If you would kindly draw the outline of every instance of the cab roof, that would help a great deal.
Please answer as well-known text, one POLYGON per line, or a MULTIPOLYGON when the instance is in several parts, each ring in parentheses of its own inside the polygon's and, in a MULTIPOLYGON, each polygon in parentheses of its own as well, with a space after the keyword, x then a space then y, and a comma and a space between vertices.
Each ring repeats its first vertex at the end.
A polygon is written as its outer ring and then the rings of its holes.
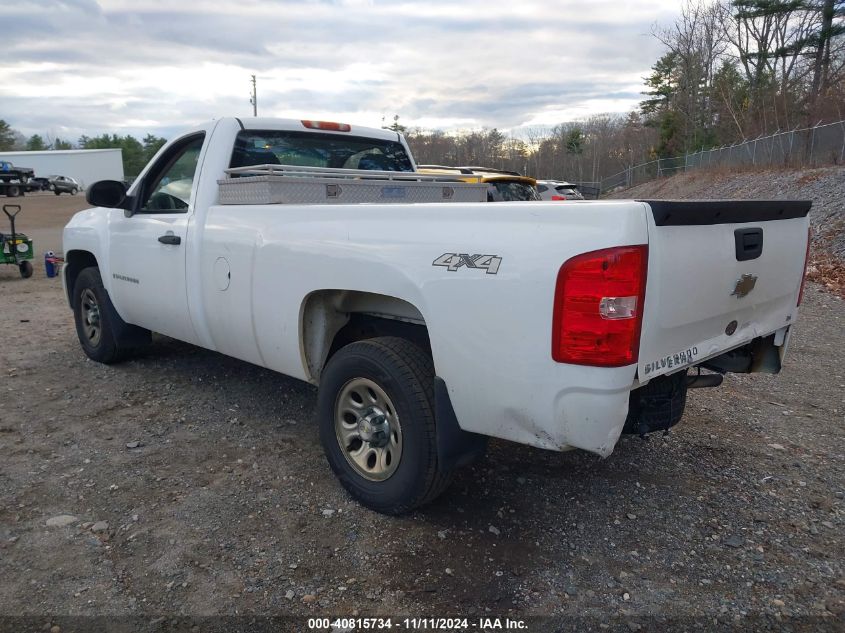
POLYGON ((308 132, 310 133, 358 136, 394 141, 400 141, 401 137, 399 133, 392 130, 362 126, 340 122, 344 127, 348 127, 348 131, 341 131, 334 129, 321 129, 314 127, 307 127, 305 122, 318 123, 328 123, 314 119, 295 119, 260 117, 235 117, 243 129, 250 130, 274 130, 308 132))

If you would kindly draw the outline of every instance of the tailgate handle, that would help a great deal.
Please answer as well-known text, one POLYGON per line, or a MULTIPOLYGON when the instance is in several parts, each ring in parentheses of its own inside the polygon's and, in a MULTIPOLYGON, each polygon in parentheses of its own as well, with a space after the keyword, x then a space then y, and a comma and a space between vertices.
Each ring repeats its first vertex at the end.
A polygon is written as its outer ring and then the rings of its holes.
POLYGON ((763 244, 763 232, 762 228, 749 228, 745 229, 738 229, 734 230, 737 261, 745 261, 758 258, 762 254, 763 244))

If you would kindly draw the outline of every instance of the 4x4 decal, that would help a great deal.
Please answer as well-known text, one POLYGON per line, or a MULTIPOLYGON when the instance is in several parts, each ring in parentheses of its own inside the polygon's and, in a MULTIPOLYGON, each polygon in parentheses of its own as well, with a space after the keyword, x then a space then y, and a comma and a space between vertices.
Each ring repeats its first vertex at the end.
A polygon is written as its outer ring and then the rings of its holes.
POLYGON ((462 267, 485 270, 487 274, 496 275, 503 259, 496 255, 487 255, 475 254, 471 255, 462 253, 445 253, 433 261, 432 265, 446 267, 448 271, 455 272, 462 267))

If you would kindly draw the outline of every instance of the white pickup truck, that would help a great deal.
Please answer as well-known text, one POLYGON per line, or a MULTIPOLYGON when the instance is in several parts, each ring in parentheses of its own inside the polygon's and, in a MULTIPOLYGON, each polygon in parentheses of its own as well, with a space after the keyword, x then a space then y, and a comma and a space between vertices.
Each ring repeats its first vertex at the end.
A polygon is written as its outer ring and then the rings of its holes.
POLYGON ((392 172, 414 172, 413 158, 401 134, 327 122, 225 118, 194 129, 165 145, 127 192, 122 182, 104 181, 90 186, 87 196, 94 208, 77 213, 64 229, 64 283, 84 352, 97 362, 115 362, 149 340, 154 331, 319 385, 317 417, 328 462, 350 494, 368 507, 384 513, 403 513, 433 499, 447 486, 455 469, 483 453, 489 436, 559 451, 580 448, 607 457, 623 432, 643 433, 670 428, 681 418, 688 388, 718 385, 724 372, 778 372, 800 304, 808 242, 808 201, 622 201, 475 203, 448 201, 400 205, 404 183, 392 181, 383 189, 394 199, 367 203, 260 203, 222 203, 221 189, 245 174, 227 169, 255 165, 290 165, 356 174, 372 168, 376 184, 392 172))

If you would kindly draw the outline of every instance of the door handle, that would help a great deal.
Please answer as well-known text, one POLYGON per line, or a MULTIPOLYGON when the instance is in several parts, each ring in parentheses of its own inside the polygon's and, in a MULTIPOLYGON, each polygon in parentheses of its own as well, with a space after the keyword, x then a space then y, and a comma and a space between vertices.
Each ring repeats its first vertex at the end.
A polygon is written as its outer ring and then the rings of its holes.
POLYGON ((181 244, 181 237, 176 235, 170 234, 166 234, 158 237, 158 241, 164 244, 171 245, 177 245, 181 244))

